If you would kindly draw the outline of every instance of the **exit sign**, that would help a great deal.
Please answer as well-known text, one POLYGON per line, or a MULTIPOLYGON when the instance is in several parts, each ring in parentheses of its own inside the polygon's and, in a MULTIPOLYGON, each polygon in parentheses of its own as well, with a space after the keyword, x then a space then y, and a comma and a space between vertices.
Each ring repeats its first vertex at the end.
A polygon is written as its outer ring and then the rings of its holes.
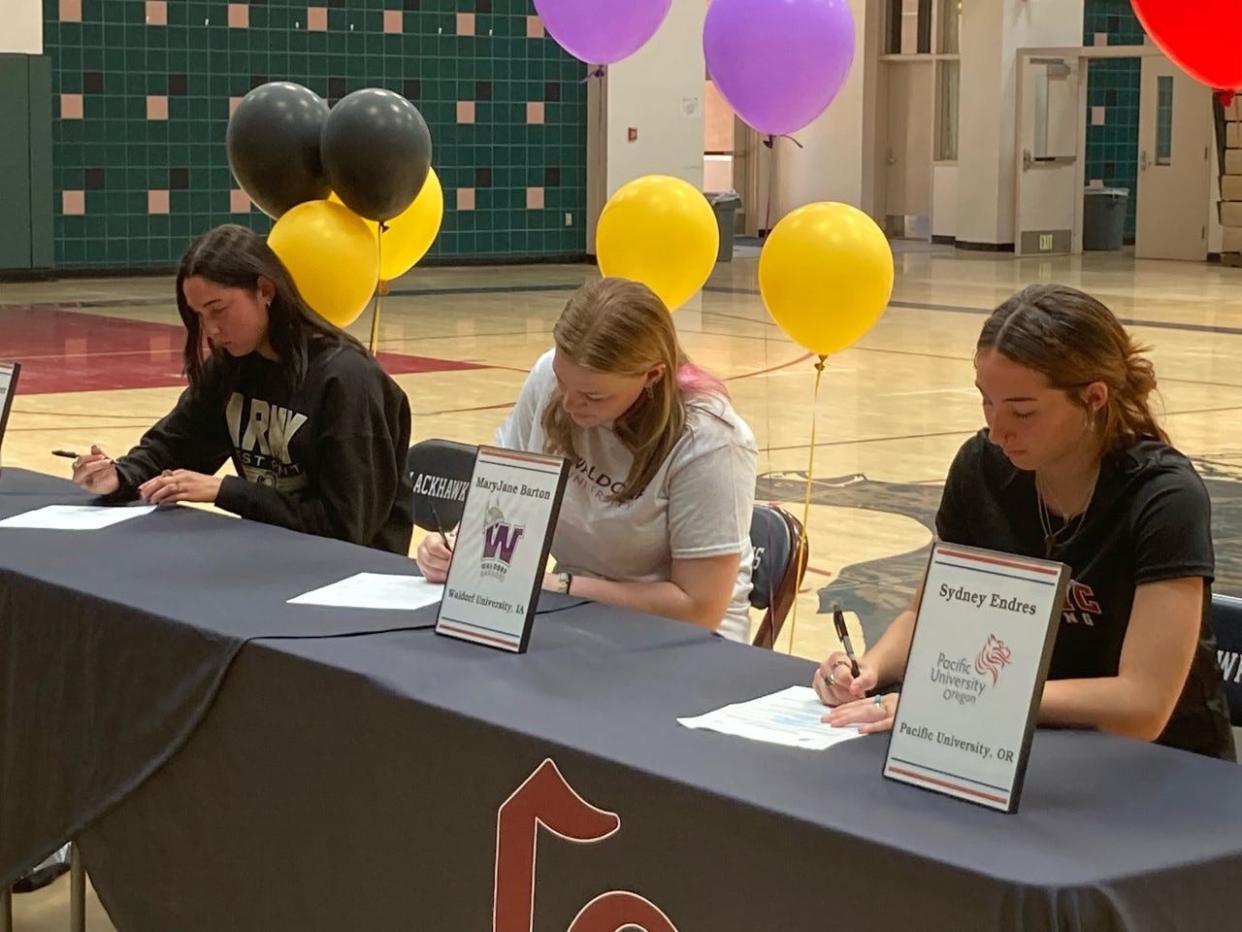
POLYGON ((1054 247, 1054 234, 1040 234, 1038 249, 1043 252, 1051 251, 1054 247))

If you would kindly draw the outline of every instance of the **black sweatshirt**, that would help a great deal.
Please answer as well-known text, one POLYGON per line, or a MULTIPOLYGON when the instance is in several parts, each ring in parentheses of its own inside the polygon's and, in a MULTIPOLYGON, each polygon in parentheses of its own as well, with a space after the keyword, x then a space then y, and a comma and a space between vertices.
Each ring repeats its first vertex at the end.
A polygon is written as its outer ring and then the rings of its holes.
POLYGON ((281 365, 256 354, 223 363, 212 361, 198 389, 186 388, 173 411, 151 428, 137 447, 115 462, 124 495, 134 495, 138 486, 167 469, 185 469, 211 476, 231 457, 239 477, 224 477, 215 505, 241 517, 407 555, 412 535, 412 487, 405 465, 412 415, 405 394, 370 355, 353 346, 313 340, 308 348, 307 370, 299 388, 292 387, 281 365))

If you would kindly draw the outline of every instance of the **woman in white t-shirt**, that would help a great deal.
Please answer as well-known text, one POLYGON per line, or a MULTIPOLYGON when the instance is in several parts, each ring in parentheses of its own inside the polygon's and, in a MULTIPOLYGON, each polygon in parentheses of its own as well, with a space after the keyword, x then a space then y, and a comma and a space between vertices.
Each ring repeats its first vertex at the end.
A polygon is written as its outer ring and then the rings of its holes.
MULTIPOLYGON (((661 300, 645 286, 619 278, 585 284, 569 301, 554 329, 555 348, 536 361, 512 413, 496 432, 495 443, 511 449, 562 454, 570 459, 571 472, 552 547, 558 571, 546 577, 544 587, 595 601, 693 623, 737 641, 746 641, 753 555, 748 535, 754 499, 757 451, 752 431, 733 409, 722 382, 689 363, 678 342, 671 316, 661 300)), ((436 534, 421 543, 416 557, 424 575, 434 583, 445 577, 451 553, 436 534)))

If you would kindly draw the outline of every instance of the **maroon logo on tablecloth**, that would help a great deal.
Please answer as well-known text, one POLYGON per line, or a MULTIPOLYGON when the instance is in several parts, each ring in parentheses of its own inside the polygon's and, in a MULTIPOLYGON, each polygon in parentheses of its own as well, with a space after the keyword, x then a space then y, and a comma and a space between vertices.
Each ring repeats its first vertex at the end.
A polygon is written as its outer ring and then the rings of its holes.
MULTIPOLYGON (((497 822, 493 918, 493 932, 533 932, 534 910, 538 887, 537 856, 541 829, 562 841, 590 845, 611 838, 621 829, 620 815, 590 804, 570 785, 552 759, 547 759, 498 807, 497 822)), ((631 891, 613 890, 600 894, 584 905, 569 925, 567 932, 610 932, 637 926, 647 932, 679 932, 670 917, 646 897, 631 891)), ((551 887, 559 882, 553 877, 544 883, 551 887)))

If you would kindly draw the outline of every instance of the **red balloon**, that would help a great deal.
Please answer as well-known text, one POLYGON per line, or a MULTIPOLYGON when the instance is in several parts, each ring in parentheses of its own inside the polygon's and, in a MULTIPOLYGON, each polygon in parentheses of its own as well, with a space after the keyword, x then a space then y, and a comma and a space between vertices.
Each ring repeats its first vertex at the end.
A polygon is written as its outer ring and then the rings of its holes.
POLYGON ((1131 0, 1135 12, 1148 34, 1161 50, 1191 76, 1215 89, 1242 90, 1242 0, 1131 0))

